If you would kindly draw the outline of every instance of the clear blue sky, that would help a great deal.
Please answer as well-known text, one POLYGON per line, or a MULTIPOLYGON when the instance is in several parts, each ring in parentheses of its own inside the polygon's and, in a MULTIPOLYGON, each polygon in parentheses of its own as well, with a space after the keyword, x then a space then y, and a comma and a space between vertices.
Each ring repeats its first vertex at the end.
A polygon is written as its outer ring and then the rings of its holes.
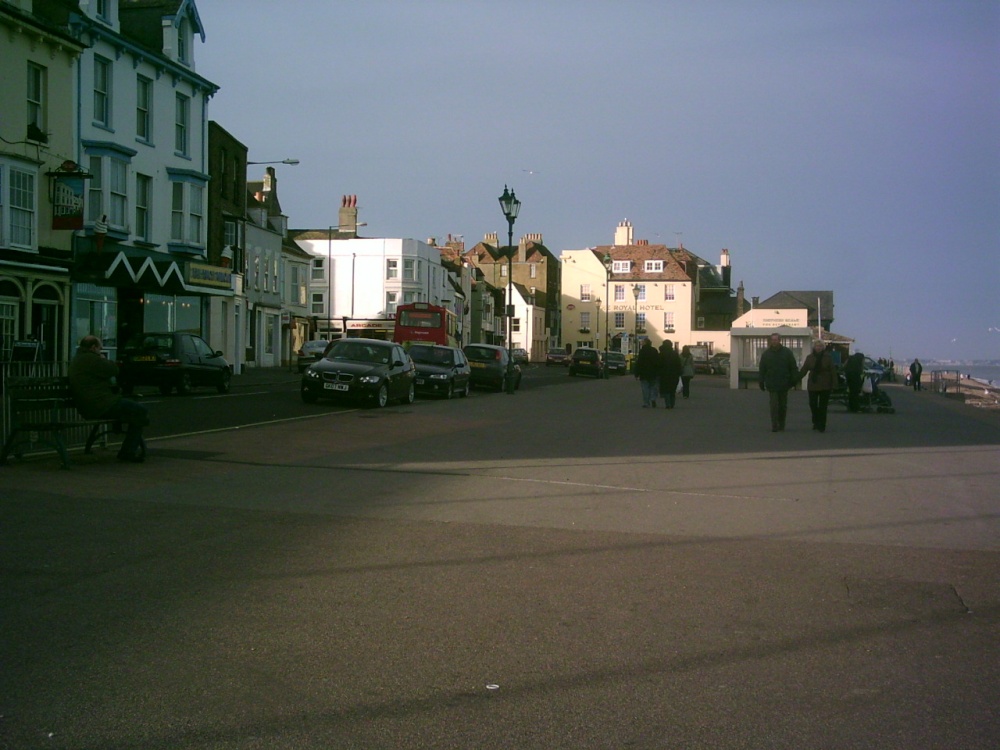
POLYGON ((490 231, 507 233, 497 198, 508 183, 523 202, 514 237, 539 232, 552 252, 611 243, 616 223, 628 217, 638 238, 685 247, 714 263, 725 247, 749 295, 765 298, 782 289, 833 289, 836 298, 834 331, 852 337, 867 355, 905 358, 1000 358, 1000 4, 991 0, 853 0, 760 2, 584 0, 267 1, 199 0, 207 41, 196 49, 198 72, 221 87, 208 114, 250 148, 250 160, 299 158, 300 166, 278 166, 280 203, 294 228, 336 225, 341 195, 355 193, 367 236, 428 238, 462 234, 469 248, 490 231))

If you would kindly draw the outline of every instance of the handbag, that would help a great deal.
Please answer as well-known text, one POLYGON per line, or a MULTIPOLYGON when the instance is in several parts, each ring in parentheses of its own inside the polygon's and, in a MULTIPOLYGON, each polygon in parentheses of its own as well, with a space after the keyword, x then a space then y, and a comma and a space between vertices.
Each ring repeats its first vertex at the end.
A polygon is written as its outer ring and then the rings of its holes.
POLYGON ((867 394, 871 394, 873 391, 872 381, 870 377, 866 377, 863 382, 861 392, 867 394))
POLYGON ((678 384, 675 393, 679 394, 683 392, 683 383, 679 379, 678 384))

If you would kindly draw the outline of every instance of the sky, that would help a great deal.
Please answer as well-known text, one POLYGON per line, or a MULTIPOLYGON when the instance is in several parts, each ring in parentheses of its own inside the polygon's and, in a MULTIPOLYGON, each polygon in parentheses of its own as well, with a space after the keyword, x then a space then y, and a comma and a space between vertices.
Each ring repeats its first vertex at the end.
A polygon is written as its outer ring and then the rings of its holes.
MULTIPOLYGON (((207 38, 196 48, 198 72, 221 88, 209 103, 209 116, 247 146, 251 162, 298 158, 297 166, 276 165, 279 199, 293 229, 336 226, 342 194, 356 195, 364 237, 463 238, 470 248, 492 231, 506 239, 507 225, 496 199, 508 185, 522 202, 513 237, 539 232, 552 253, 612 243, 617 223, 629 219, 636 239, 684 247, 714 264, 729 249, 735 285, 743 281, 747 296, 764 299, 781 290, 833 290, 834 332, 854 338, 856 348, 872 357, 1000 360, 1000 4, 991 0, 685 0, 365 0, 200 0, 197 5, 207 38)), ((264 166, 251 167, 248 179, 260 179, 264 166)))

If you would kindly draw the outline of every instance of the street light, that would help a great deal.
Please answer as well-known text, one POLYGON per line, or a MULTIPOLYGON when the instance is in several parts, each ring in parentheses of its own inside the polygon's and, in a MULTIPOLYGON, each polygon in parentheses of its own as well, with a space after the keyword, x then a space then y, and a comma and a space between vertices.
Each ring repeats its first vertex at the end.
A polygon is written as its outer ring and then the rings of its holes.
POLYGON ((610 338, 609 315, 610 305, 613 298, 612 297, 609 289, 611 272, 613 265, 613 261, 610 253, 605 253, 603 260, 603 264, 606 270, 605 307, 605 361, 610 347, 610 338))
POLYGON ((634 346, 635 350, 635 354, 637 357, 639 350, 639 320, 638 303, 641 290, 642 292, 642 287, 639 283, 634 284, 632 289, 635 300, 635 342, 634 346))
POLYGON ((288 158, 276 161, 248 161, 247 164, 251 165, 284 164, 289 165, 297 165, 301 162, 297 159, 288 158))
POLYGON ((506 393, 511 394, 515 393, 514 372, 512 350, 513 292, 512 261, 514 250, 512 244, 513 226, 522 204, 516 197, 514 191, 505 186, 503 193, 498 199, 503 213, 508 223, 508 290, 507 321, 507 342, 508 356, 506 386, 506 393))

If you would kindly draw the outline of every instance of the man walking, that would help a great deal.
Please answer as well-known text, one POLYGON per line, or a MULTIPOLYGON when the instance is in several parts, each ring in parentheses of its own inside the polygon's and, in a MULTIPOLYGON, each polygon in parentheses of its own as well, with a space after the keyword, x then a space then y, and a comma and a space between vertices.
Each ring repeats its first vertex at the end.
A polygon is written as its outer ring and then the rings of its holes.
POLYGON ((825 343, 818 339, 813 342, 812 353, 808 356, 799 372, 799 379, 808 375, 807 386, 813 429, 820 432, 825 432, 827 421, 827 411, 829 399, 837 381, 837 376, 832 356, 826 349, 825 343))
POLYGON ((636 359, 635 370, 635 377, 640 381, 642 392, 643 408, 656 407, 657 391, 657 383, 660 372, 660 358, 656 349, 652 346, 651 342, 647 337, 642 345, 636 359))
POLYGON ((759 367, 760 389, 768 391, 772 432, 784 431, 787 412, 787 393, 798 380, 798 366, 792 352, 781 343, 780 335, 776 333, 770 336, 768 347, 761 357, 759 367))
POLYGON ((918 391, 922 390, 921 382, 922 370, 922 365, 916 357, 909 368, 913 390, 918 391))

